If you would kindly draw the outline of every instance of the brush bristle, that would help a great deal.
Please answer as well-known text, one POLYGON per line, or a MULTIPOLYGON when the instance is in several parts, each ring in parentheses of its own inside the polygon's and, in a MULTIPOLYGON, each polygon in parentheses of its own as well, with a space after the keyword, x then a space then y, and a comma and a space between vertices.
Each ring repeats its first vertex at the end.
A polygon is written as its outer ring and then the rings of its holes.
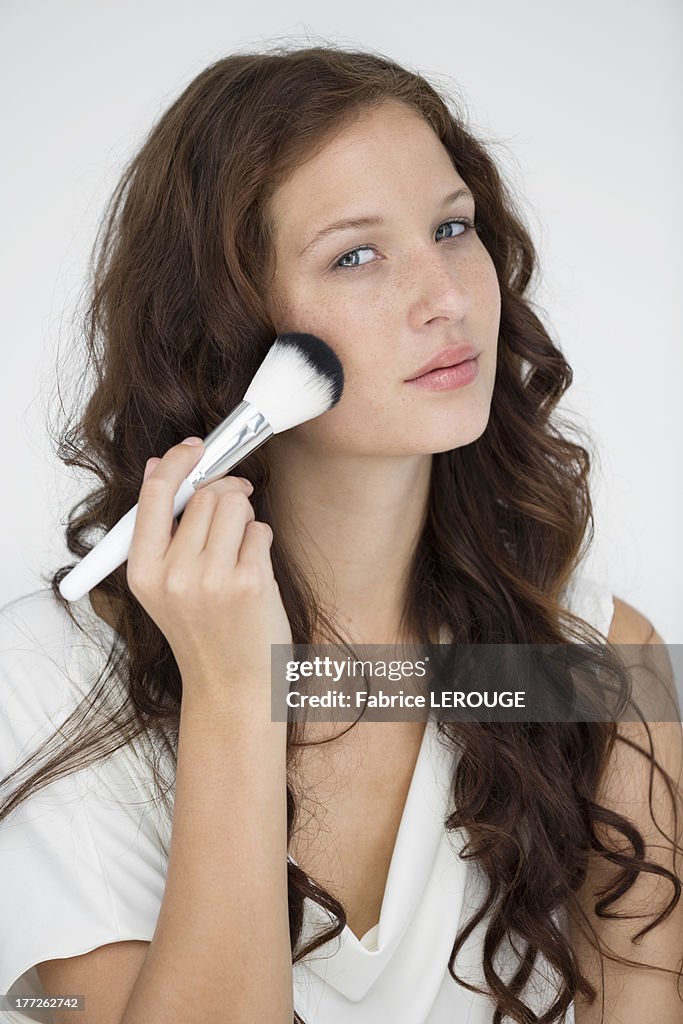
POLYGON ((318 416, 332 408, 339 400, 343 392, 344 378, 342 365, 335 352, 318 336, 302 333, 286 333, 277 337, 255 374, 244 396, 244 400, 254 405, 265 417, 272 427, 274 433, 278 433, 318 416))

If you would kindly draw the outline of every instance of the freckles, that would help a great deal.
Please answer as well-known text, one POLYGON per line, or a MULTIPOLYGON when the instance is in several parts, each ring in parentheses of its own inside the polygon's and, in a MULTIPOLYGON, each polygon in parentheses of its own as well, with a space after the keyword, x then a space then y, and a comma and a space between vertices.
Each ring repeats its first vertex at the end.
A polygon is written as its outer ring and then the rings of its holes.
POLYGON ((478 271, 480 276, 482 289, 488 292, 491 297, 495 296, 498 302, 500 302, 500 284, 495 266, 489 254, 485 251, 478 271))
POLYGON ((499 289, 497 273, 494 265, 488 253, 484 251, 477 260, 473 262, 471 269, 471 275, 470 279, 473 286, 483 290, 489 290, 493 288, 499 289))
POLYGON ((469 282, 469 288, 474 310, 482 317, 482 322, 494 322, 499 318, 501 307, 501 298, 499 282, 494 268, 484 267, 472 275, 469 282))
POLYGON ((322 338, 335 352, 343 364, 345 374, 350 370, 349 363, 358 340, 362 336, 353 321, 346 315, 343 307, 333 303, 320 301, 315 295, 303 302, 298 321, 307 325, 298 329, 308 331, 322 338))
POLYGON ((374 390, 368 390, 364 399, 363 406, 369 412, 373 414, 381 414, 385 412, 386 408, 386 401, 382 400, 382 398, 377 396, 377 392, 374 390))
POLYGON ((296 314, 289 303, 280 299, 276 293, 271 292, 270 304, 271 318, 279 334, 290 333, 296 331, 296 314))

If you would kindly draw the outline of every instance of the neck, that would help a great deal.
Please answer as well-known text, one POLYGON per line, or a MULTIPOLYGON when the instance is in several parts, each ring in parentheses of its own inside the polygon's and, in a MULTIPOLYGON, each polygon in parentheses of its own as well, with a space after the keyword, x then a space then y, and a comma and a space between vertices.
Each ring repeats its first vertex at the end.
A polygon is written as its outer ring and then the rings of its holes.
POLYGON ((319 601, 352 643, 399 643, 399 631, 414 551, 423 527, 428 498, 432 456, 418 454, 393 457, 339 453, 322 455, 284 435, 277 435, 269 442, 270 501, 273 526, 302 568, 319 601))

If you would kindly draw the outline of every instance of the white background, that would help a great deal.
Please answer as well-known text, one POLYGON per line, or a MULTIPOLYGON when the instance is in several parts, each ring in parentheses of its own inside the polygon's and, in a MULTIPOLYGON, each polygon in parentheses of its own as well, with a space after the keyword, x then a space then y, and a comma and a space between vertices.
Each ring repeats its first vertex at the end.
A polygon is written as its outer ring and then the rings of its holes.
POLYGON ((590 430, 600 460, 594 475, 597 532, 591 570, 651 619, 668 643, 683 643, 683 475, 681 468, 683 350, 682 309, 682 77, 680 57, 683 5, 677 0, 573 0, 572 4, 534 0, 512 4, 507 0, 427 0, 402 6, 394 0, 227 3, 208 0, 4 0, 0 9, 0 68, 4 158, 0 166, 2 273, 0 408, 3 476, 1 605, 44 586, 40 576, 71 560, 61 536, 71 502, 85 495, 88 483, 58 461, 47 433, 48 394, 53 395, 58 348, 64 356, 76 326, 70 322, 103 208, 125 163, 163 110, 206 65, 231 52, 257 50, 277 41, 305 45, 327 42, 384 53, 464 98, 472 127, 495 141, 494 153, 521 200, 540 254, 542 277, 535 299, 576 374, 564 406, 590 430))

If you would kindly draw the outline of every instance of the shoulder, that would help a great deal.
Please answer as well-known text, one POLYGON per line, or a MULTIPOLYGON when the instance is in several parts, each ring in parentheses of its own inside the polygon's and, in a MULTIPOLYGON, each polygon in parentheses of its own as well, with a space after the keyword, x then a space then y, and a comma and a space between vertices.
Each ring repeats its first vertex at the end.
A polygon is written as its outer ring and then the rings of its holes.
POLYGON ((27 640, 50 639, 63 630, 65 612, 58 606, 50 590, 43 589, 16 598, 0 607, 0 638, 8 644, 21 638, 27 640))
POLYGON ((0 607, 0 668, 6 667, 17 659, 24 663, 27 656, 46 658, 64 667, 71 661, 74 652, 101 650, 103 643, 112 635, 106 623, 89 602, 88 595, 64 607, 54 595, 50 588, 45 588, 21 596, 0 607))
POLYGON ((6 712, 8 702, 18 703, 23 707, 61 702, 63 695, 62 681, 65 677, 73 641, 66 621, 67 616, 47 590, 19 597, 0 608, 0 704, 6 712))
POLYGON ((0 608, 0 677, 33 682, 38 689, 46 675, 52 676, 69 674, 78 653, 88 648, 88 634, 83 632, 83 624, 79 615, 81 604, 71 613, 61 606, 49 589, 43 589, 15 599, 0 608))
MULTIPOLYGON (((679 742, 681 729, 679 699, 676 678, 666 642, 646 615, 629 603, 614 596, 614 612, 607 639, 609 644, 615 648, 629 674, 633 699, 638 705, 651 729, 660 734, 659 743, 667 734, 676 747, 679 742)), ((649 731, 641 721, 619 720, 617 735, 649 742, 649 731)))
MULTIPOLYGON (((672 720, 618 721, 614 743, 593 799, 601 810, 592 827, 605 852, 591 854, 581 887, 576 892, 577 907, 570 906, 570 935, 581 968, 598 990, 598 1001, 591 1008, 577 995, 576 1022, 595 1022, 602 995, 619 1019, 647 1019, 652 1005, 660 1007, 662 1021, 678 1019, 680 1003, 674 979, 662 972, 626 971, 607 959, 601 976, 593 939, 597 937, 614 953, 677 972, 680 941, 683 934, 683 898, 667 917, 634 944, 633 935, 662 912, 670 896, 673 883, 669 874, 666 886, 662 881, 664 871, 676 873, 674 844, 683 841, 680 823, 683 818, 683 737, 679 711, 672 720), (630 874, 631 882, 607 914, 602 912, 601 897, 630 874), (624 839, 635 851, 626 868, 619 856, 624 839), (649 864, 647 871, 634 869, 638 854, 649 864), (640 831, 641 849, 628 829, 633 826, 640 831), (640 921, 643 907, 652 908, 652 918, 640 921), (652 763, 652 758, 668 777, 668 782, 652 763), (627 824, 614 825, 616 814, 627 824)), ((618 652, 630 662, 629 669, 641 664, 656 671, 672 701, 676 701, 676 689, 664 640, 644 612, 615 596, 614 611, 607 642, 629 647, 618 652)))
POLYGON ((652 623, 643 613, 627 602, 615 595, 613 599, 614 611, 608 635, 608 642, 618 644, 663 644, 664 642, 652 623))
MULTIPOLYGON (((74 610, 75 622, 47 588, 21 596, 0 607, 0 779, 13 769, 20 754, 37 747, 63 726, 99 678, 106 659, 106 651, 94 628, 79 616, 81 607, 74 610)), ((118 695, 117 680, 110 682, 112 700, 118 695)))
POLYGON ((665 642, 649 618, 629 603, 614 596, 614 614, 607 641, 616 647, 619 657, 629 674, 633 698, 644 715, 645 722, 630 715, 616 724, 615 741, 601 781, 599 800, 603 805, 631 819, 649 835, 652 829, 650 799, 653 795, 664 820, 670 811, 669 794, 664 791, 662 778, 656 777, 650 792, 651 756, 680 784, 683 774, 683 737, 675 676, 665 642))

